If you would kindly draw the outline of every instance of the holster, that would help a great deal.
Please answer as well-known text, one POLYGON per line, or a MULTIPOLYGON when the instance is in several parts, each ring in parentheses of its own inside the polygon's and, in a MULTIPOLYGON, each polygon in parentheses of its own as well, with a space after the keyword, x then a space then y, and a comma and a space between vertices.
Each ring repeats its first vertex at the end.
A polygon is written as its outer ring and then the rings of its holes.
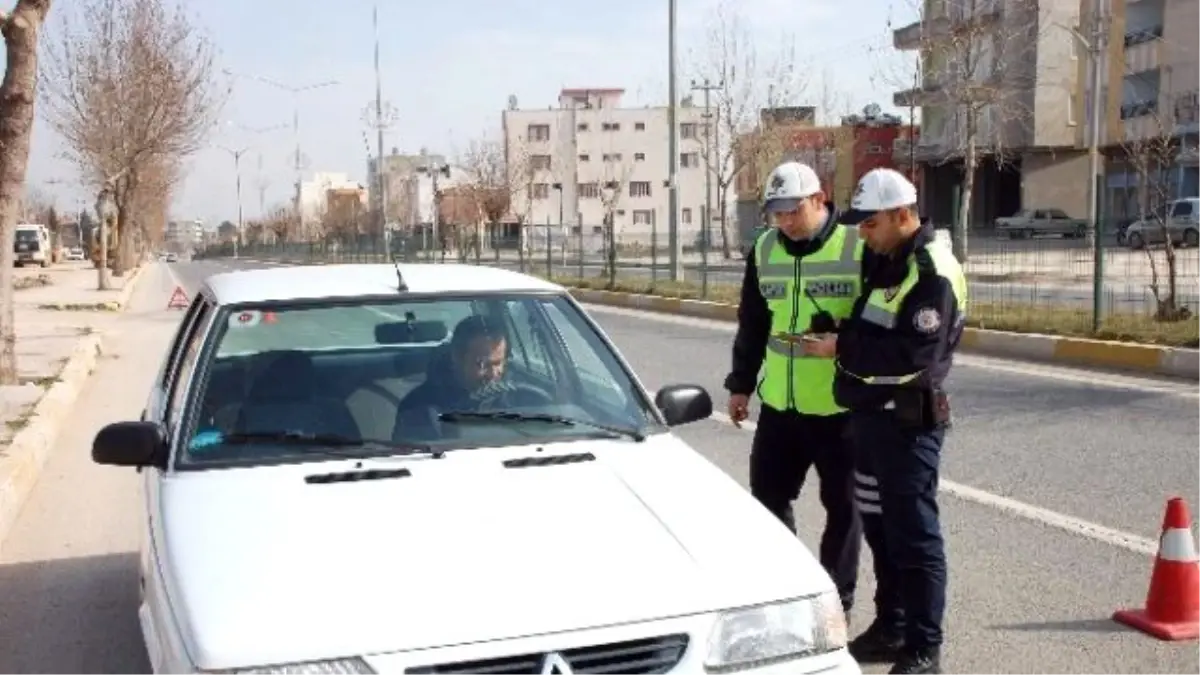
POLYGON ((897 422, 904 428, 923 432, 950 427, 953 422, 949 397, 944 390, 898 387, 893 398, 897 422))

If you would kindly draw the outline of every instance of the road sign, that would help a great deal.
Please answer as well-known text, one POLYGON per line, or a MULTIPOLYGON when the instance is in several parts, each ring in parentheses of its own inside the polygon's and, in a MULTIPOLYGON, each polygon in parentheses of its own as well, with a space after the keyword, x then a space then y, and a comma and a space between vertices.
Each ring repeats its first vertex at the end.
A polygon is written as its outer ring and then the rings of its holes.
POLYGON ((186 293, 181 286, 176 286, 172 294, 168 304, 168 309, 185 309, 190 305, 190 301, 186 293))

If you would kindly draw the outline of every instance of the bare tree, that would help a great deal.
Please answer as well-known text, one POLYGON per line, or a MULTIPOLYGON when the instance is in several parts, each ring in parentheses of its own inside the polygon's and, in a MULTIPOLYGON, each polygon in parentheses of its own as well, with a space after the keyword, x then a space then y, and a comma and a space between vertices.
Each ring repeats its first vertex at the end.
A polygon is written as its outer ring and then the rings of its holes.
POLYGON ((732 256, 727 214, 727 205, 735 182, 741 172, 749 166, 753 166, 778 149, 778 139, 771 133, 750 133, 760 125, 760 110, 792 105, 804 91, 807 83, 802 65, 797 62, 793 40, 790 36, 783 37, 774 53, 763 62, 748 28, 732 0, 725 0, 713 10, 704 54, 693 68, 698 75, 718 84, 713 103, 715 120, 710 122, 716 143, 705 144, 705 163, 711 167, 720 219, 720 229, 723 257, 728 259, 732 256))
MULTIPOLYGON (((458 163, 467 175, 464 187, 474 193, 473 200, 491 232, 495 242, 494 255, 499 260, 498 236, 503 219, 511 213, 514 198, 519 191, 528 187, 530 174, 523 144, 506 148, 503 142, 484 138, 470 142, 465 151, 460 154, 458 163)), ((521 265, 524 266, 524 250, 519 246, 521 265)), ((476 261, 480 259, 479 245, 476 249, 476 261)))
POLYGON ((214 51, 211 43, 192 22, 184 8, 164 0, 83 0, 76 16, 65 19, 61 32, 46 50, 41 94, 47 120, 64 140, 69 155, 88 184, 112 186, 119 250, 115 273, 120 275, 133 261, 136 249, 134 204, 139 190, 151 190, 147 177, 159 164, 179 161, 200 149, 213 126, 227 90, 215 87, 214 51))
POLYGON ((13 247, 14 231, 19 215, 28 162, 38 76, 39 35, 51 4, 50 0, 18 0, 11 12, 0 11, 0 34, 4 36, 6 56, 4 77, 0 87, 0 385, 16 384, 18 380, 13 285, 14 252, 13 247))
MULTIPOLYGON (((609 288, 615 288, 617 269, 617 244, 615 215, 623 200, 633 187, 629 180, 632 173, 632 164, 619 155, 615 158, 610 155, 610 161, 605 161, 602 177, 598 184, 597 192, 603 208, 603 230, 605 238, 605 274, 607 275, 609 288)), ((655 189, 654 183, 649 182, 649 190, 655 189)), ((547 245, 549 245, 549 232, 547 232, 547 245)))
POLYGON ((1126 139, 1120 144, 1124 161, 1137 177, 1136 198, 1139 226, 1127 235, 1131 248, 1142 249, 1147 257, 1151 275, 1149 288, 1155 300, 1155 318, 1159 321, 1181 321, 1193 316, 1188 307, 1178 302, 1178 263, 1176 246, 1182 244, 1196 247, 1200 242, 1195 230, 1189 228, 1189 217, 1176 222, 1172 201, 1179 196, 1173 191, 1168 171, 1176 163, 1180 148, 1176 125, 1196 120, 1196 93, 1184 94, 1165 110, 1155 106, 1146 106, 1126 121, 1126 139))
MULTIPOLYGON (((1040 31, 1051 22, 1043 20, 1039 0, 953 0, 940 6, 939 14, 923 17, 919 51, 923 60, 921 92, 925 105, 938 107, 949 112, 943 123, 923 118, 923 134, 943 139, 947 159, 961 158, 963 165, 963 185, 953 240, 955 254, 961 261, 968 257, 968 238, 975 174, 983 156, 989 155, 1003 163, 1010 143, 1027 134, 1023 124, 1031 112, 1027 103, 1036 84, 1037 74, 1036 50, 1040 31)), ((1064 30, 1064 40, 1072 39, 1064 30)))

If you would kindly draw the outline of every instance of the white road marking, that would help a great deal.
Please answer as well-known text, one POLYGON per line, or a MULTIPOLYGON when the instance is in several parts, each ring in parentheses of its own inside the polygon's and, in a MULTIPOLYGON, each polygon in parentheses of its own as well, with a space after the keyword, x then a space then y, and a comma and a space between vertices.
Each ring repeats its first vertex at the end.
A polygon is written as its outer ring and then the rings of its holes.
MULTIPOLYGON (((940 478, 939 491, 963 500, 999 510, 1011 515, 1133 552, 1152 556, 1157 554, 1158 544, 1156 540, 1118 530, 995 494, 976 488, 940 478)), ((732 420, 725 414, 714 412, 711 417, 720 423, 732 425, 732 420)), ((754 431, 756 423, 748 420, 741 423, 743 429, 754 431)))
MULTIPOLYGON (((955 357, 955 365, 971 367, 1108 388, 1159 394, 1183 398, 1200 399, 1200 392, 1194 383, 1189 383, 1096 371, 1083 368, 1034 363, 970 354, 957 353, 955 357)), ((736 329, 736 324, 723 321, 664 314, 655 312, 584 303, 584 307, 593 314, 615 314, 637 319, 685 325, 732 334, 736 329)))

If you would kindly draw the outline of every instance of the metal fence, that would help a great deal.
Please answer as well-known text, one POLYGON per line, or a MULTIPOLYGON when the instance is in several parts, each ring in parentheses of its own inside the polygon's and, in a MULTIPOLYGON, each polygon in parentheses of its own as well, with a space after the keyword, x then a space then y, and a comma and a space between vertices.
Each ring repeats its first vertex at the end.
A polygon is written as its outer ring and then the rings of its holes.
MULTIPOLYGON (((1200 310, 1200 251, 1193 247, 1174 247, 1172 265, 1163 245, 1137 251, 1108 240, 1103 247, 1103 279, 1094 283, 1094 253, 1086 240, 1051 238, 1008 240, 976 233, 970 238, 966 268, 970 283, 970 317, 974 325, 999 329, 1063 334, 1093 334, 1093 288, 1101 292, 1102 322, 1098 337, 1139 340, 1197 347, 1199 332, 1196 315, 1200 310)), ((603 233, 569 233, 562 237, 559 228, 529 228, 522 247, 468 246, 462 250, 433 248, 428 241, 393 237, 389 242, 367 237, 351 243, 324 241, 242 246, 240 256, 297 263, 380 262, 394 258, 411 262, 469 263, 499 266, 551 278, 566 284, 635 292, 647 292, 735 303, 745 267, 738 242, 732 242, 728 253, 716 242, 708 252, 686 245, 676 270, 672 271, 666 242, 617 237, 611 254, 603 233)), ((232 256, 232 245, 222 245, 205 251, 204 256, 232 256)))

